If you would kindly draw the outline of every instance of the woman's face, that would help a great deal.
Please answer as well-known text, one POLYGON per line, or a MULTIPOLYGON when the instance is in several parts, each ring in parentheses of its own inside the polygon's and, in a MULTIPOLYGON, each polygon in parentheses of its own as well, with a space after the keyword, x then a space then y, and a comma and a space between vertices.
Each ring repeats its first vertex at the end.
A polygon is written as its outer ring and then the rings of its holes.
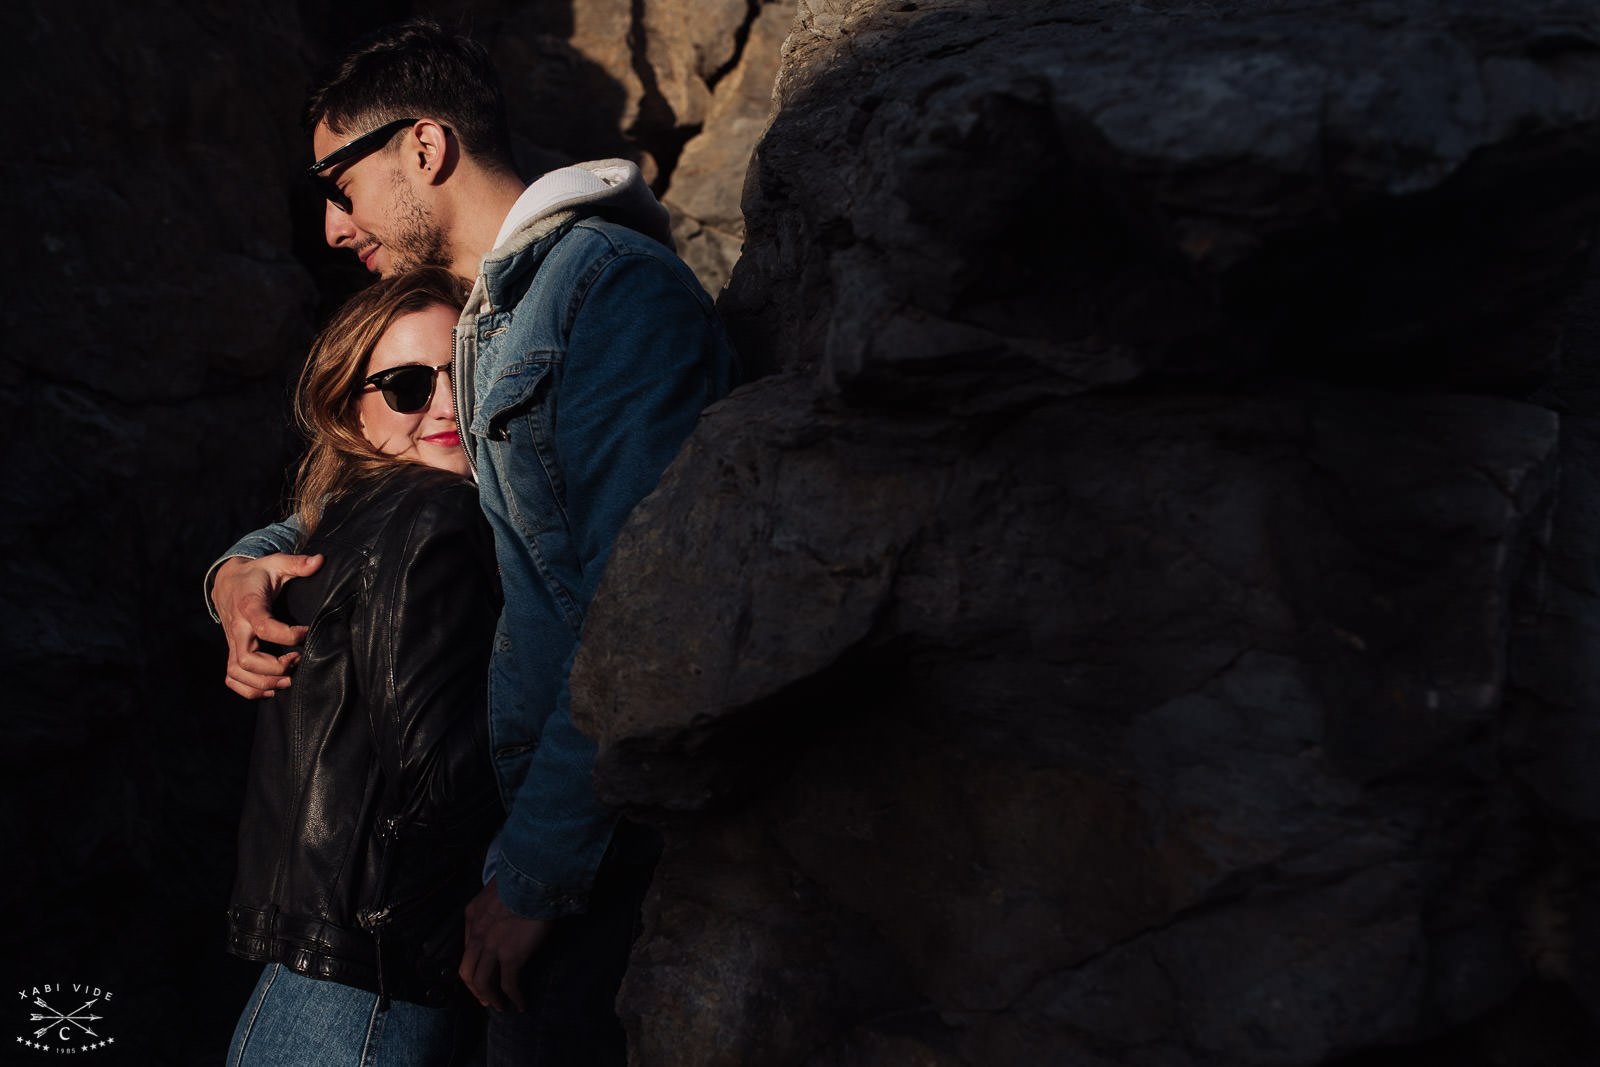
POLYGON ((444 365, 453 358, 452 330, 458 319, 457 310, 437 304, 397 318, 380 338, 361 377, 404 365, 417 364, 440 368, 434 376, 432 398, 418 411, 407 413, 393 411, 378 388, 368 384, 357 399, 358 423, 367 441, 384 454, 412 458, 433 467, 465 475, 471 469, 459 435, 452 403, 451 381, 444 365))

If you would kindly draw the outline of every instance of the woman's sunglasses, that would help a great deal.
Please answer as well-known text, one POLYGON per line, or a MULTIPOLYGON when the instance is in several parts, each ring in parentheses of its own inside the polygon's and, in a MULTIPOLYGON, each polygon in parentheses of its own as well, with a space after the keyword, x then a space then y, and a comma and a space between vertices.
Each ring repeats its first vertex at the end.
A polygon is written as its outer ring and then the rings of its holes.
POLYGON ((406 364, 390 368, 368 376, 363 381, 363 386, 370 385, 378 389, 387 405, 395 412, 405 414, 416 413, 428 407, 432 400, 438 372, 442 370, 448 373, 452 365, 453 359, 441 365, 406 364))

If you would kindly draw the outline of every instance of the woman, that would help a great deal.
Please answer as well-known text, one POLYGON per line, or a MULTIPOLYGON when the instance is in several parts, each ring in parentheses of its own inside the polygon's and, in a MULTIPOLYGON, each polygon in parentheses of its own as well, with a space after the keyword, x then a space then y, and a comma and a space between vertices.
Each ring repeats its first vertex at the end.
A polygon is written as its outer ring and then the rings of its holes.
POLYGON ((239 839, 239 866, 229 915, 231 953, 268 964, 236 1028, 229 1065, 447 1063, 465 1044, 478 1012, 457 1004, 463 906, 480 887, 483 851, 502 815, 488 750, 484 687, 499 598, 492 538, 482 517, 451 405, 451 333, 462 301, 458 282, 445 270, 425 269, 378 282, 345 305, 315 342, 296 392, 296 416, 310 443, 293 492, 303 551, 325 556, 318 572, 287 584, 277 609, 290 624, 310 624, 293 685, 259 712, 239 839))

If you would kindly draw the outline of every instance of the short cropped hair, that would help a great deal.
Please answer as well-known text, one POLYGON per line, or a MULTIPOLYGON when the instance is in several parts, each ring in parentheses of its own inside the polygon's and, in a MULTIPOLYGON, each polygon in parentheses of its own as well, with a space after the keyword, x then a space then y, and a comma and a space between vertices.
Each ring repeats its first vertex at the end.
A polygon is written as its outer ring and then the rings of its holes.
POLYGON ((308 134, 323 120, 334 134, 357 136, 402 117, 435 118, 451 128, 463 148, 481 163, 495 169, 515 170, 503 91, 486 49, 472 39, 447 32, 433 19, 417 18, 382 29, 361 40, 323 77, 309 95, 302 118, 308 134))

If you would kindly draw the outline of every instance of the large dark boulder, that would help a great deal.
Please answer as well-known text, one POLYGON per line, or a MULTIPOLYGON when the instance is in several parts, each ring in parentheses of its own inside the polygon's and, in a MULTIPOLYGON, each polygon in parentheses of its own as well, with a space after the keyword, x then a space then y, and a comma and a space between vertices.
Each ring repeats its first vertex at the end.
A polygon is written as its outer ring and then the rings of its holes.
POLYGON ((1600 939, 1581 902, 1594 890, 1596 702, 1584 649, 1595 628, 1592 384, 1599 356, 1583 284, 1600 209, 1600 31, 1587 4, 1016 4, 813 1, 786 43, 777 106, 746 185, 746 249, 721 304, 747 356, 780 372, 717 405, 616 546, 573 675, 575 716, 600 740, 599 792, 664 830, 667 847, 622 1001, 638 1063, 1223 1065, 1421 1062, 1577 1065, 1598 1048, 1600 939))

